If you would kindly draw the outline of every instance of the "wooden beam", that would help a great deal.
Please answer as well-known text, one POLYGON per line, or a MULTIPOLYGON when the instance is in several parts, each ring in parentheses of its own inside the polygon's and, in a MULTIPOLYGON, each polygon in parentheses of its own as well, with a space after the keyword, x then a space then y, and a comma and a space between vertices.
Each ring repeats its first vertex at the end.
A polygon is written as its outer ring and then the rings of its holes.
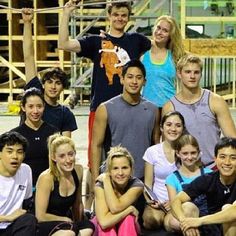
POLYGON ((16 74, 21 78, 25 80, 26 80, 25 75, 19 70, 10 63, 4 58, 1 56, 0 57, 0 61, 12 71, 16 74))
MULTIPOLYGON (((207 23, 214 22, 218 23, 221 22, 236 22, 236 17, 232 17, 228 16, 224 17, 217 16, 217 17, 210 16, 206 17, 200 16, 202 17, 191 17, 189 16, 185 18, 186 20, 186 22, 194 22, 192 23, 201 22, 207 23)), ((182 16, 181 17, 182 19, 182 16)))

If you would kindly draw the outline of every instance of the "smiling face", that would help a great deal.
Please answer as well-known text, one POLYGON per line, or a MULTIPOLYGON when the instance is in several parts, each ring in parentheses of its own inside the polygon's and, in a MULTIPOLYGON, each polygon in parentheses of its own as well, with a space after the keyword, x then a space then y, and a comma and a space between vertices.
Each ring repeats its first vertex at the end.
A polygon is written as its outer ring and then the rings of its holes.
POLYGON ((170 35, 171 27, 170 23, 165 20, 160 20, 156 25, 153 32, 153 37, 154 41, 158 44, 163 44, 165 46, 167 45, 170 39, 170 35))
POLYGON ((31 123, 33 123, 41 121, 44 110, 44 103, 42 99, 39 96, 35 95, 36 96, 31 96, 27 97, 25 105, 21 107, 23 111, 24 111, 26 116, 26 120, 31 123))
POLYGON ((127 24, 129 20, 129 11, 126 7, 122 7, 118 8, 117 7, 113 7, 111 10, 111 12, 108 17, 110 22, 111 31, 113 30, 122 32, 124 31, 127 24))
POLYGON ((0 171, 3 176, 14 176, 16 173, 22 162, 24 158, 24 153, 23 146, 20 144, 16 144, 12 145, 5 145, 0 153, 0 171))
POLYGON ((215 162, 222 178, 228 181, 225 182, 231 182, 235 180, 236 178, 236 149, 235 149, 231 147, 225 147, 218 150, 217 158, 216 156, 215 161, 215 162))
POLYGON ((198 165, 200 157, 199 153, 200 155, 198 148, 190 144, 186 144, 177 152, 176 153, 177 157, 181 159, 181 165, 182 165, 188 168, 188 167, 192 167, 196 165, 198 165))
POLYGON ((62 144, 57 147, 54 155, 53 159, 56 163, 56 165, 60 173, 65 172, 63 173, 70 172, 74 169, 75 161, 75 155, 76 153, 72 146, 68 143, 64 143, 66 144, 62 144))
POLYGON ((44 89, 44 97, 47 102, 51 100, 56 100, 58 99, 60 94, 63 90, 63 85, 60 79, 55 77, 56 78, 52 78, 47 80, 46 79, 43 85, 44 89))
POLYGON ((165 136, 165 140, 170 142, 173 141, 177 140, 183 132, 183 128, 184 129, 182 121, 178 115, 172 115, 168 117, 163 124, 163 128, 162 126, 161 130, 163 133, 164 138, 165 136))
POLYGON ((142 88, 145 83, 145 79, 143 74, 141 70, 137 67, 129 67, 127 70, 126 75, 125 73, 124 77, 121 77, 121 83, 123 86, 123 90, 125 94, 136 95, 140 94, 140 92, 142 88))
POLYGON ((124 156, 120 156, 122 157, 114 157, 112 160, 110 172, 111 179, 114 184, 118 187, 120 188, 124 188, 127 184, 129 180, 132 173, 132 171, 129 160, 124 156))
POLYGON ((200 81, 201 77, 201 66, 196 63, 187 63, 182 69, 177 71, 177 75, 178 77, 181 81, 183 86, 190 89, 193 88, 198 88, 199 86, 200 81))

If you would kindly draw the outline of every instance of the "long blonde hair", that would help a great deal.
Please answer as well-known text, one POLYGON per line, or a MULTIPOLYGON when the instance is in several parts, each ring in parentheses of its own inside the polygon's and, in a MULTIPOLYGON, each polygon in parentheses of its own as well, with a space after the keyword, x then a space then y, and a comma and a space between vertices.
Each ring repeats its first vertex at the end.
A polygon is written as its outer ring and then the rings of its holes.
POLYGON ((169 23, 171 27, 170 33, 170 37, 169 41, 167 45, 167 49, 169 49, 172 53, 172 55, 175 63, 176 65, 178 61, 185 53, 182 36, 180 30, 180 29, 176 21, 172 16, 167 15, 163 15, 159 17, 158 17, 155 23, 154 28, 155 29, 157 24, 161 21, 165 21, 169 23))
POLYGON ((49 159, 49 170, 52 175, 54 179, 59 181, 60 179, 60 174, 55 161, 53 160, 55 156, 55 153, 57 149, 60 145, 67 144, 69 144, 72 148, 75 152, 76 151, 74 142, 73 141, 71 138, 58 134, 54 134, 54 135, 49 136, 48 141, 49 159))

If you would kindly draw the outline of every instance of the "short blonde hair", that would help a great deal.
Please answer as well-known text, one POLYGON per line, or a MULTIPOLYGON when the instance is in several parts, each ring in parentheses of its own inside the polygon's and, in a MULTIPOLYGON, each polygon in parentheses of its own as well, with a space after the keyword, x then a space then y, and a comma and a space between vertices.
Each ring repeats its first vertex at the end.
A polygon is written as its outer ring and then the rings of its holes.
POLYGON ((187 54, 182 57, 180 59, 177 64, 177 70, 180 72, 183 68, 185 66, 189 63, 198 64, 200 68, 200 69, 202 73, 203 67, 203 63, 200 57, 197 56, 192 54, 187 54))
POLYGON ((49 170, 50 172, 53 176, 54 180, 58 180, 58 182, 60 178, 60 174, 57 167, 56 163, 53 159, 55 158, 55 154, 57 149, 60 145, 67 144, 69 144, 72 148, 75 152, 76 151, 74 142, 73 141, 71 138, 58 134, 54 134, 54 135, 49 136, 48 141, 49 159, 49 170))
POLYGON ((131 168, 132 174, 133 172, 134 160, 132 156, 128 150, 120 145, 112 147, 111 147, 106 160, 106 172, 110 172, 112 168, 112 162, 113 158, 117 158, 126 157, 128 161, 131 168))

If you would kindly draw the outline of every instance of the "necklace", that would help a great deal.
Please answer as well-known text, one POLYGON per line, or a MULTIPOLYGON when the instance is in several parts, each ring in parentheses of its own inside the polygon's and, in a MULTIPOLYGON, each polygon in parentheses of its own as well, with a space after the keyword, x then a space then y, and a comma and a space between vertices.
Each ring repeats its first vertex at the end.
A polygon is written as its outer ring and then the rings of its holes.
POLYGON ((225 181, 222 181, 221 177, 220 179, 221 183, 224 188, 224 192, 223 190, 224 194, 229 194, 231 191, 232 184, 228 185, 222 183, 225 181))
POLYGON ((224 190, 224 194, 229 194, 231 190, 231 185, 227 186, 228 185, 224 185, 225 189, 224 190))

